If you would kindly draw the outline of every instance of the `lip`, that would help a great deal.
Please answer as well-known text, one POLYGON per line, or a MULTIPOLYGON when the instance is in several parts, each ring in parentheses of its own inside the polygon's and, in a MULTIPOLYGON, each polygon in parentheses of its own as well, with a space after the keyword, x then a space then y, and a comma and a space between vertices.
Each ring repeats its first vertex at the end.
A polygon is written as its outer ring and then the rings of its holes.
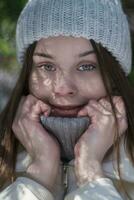
POLYGON ((52 105, 51 103, 52 108, 56 109, 65 110, 72 110, 80 108, 84 106, 85 105, 63 105, 65 106, 61 105, 52 105))
POLYGON ((75 118, 80 110, 84 105, 65 105, 67 106, 59 105, 50 105, 52 106, 52 110, 51 115, 56 116, 62 116, 66 117, 64 116, 70 117, 74 117, 75 115, 75 118))

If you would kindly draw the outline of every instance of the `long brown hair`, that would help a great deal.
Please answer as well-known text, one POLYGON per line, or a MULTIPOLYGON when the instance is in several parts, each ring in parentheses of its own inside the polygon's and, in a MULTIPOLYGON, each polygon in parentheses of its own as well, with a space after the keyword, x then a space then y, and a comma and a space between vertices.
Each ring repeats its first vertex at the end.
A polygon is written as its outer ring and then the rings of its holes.
POLYGON ((134 88, 132 84, 131 84, 129 80, 118 61, 112 56, 110 52, 109 52, 99 44, 96 44, 92 39, 91 42, 96 52, 97 57, 99 64, 100 71, 101 73, 105 88, 107 92, 110 102, 112 105, 112 106, 114 110, 114 106, 112 100, 112 95, 117 95, 121 96, 124 102, 126 108, 126 112, 128 124, 127 134, 125 134, 125 138, 124 143, 125 141, 126 150, 128 154, 130 159, 134 166, 134 88), (110 84, 110 88, 109 86, 110 84))
POLYGON ((17 82, 13 90, 10 98, 6 106, 0 115, 0 187, 1 187, 7 182, 13 181, 15 178, 15 167, 17 152, 17 150, 19 142, 14 135, 13 131, 12 130, 12 125, 20 100, 23 95, 28 95, 28 82, 32 66, 32 60, 33 52, 35 47, 35 43, 28 48, 25 56, 24 63, 17 82))
POLYGON ((113 57, 109 51, 104 48, 101 44, 97 44, 92 40, 91 39, 91 43, 94 49, 95 50, 99 65, 100 72, 102 77, 103 81, 107 94, 108 97, 111 104, 116 124, 116 133, 114 139, 113 151, 116 153, 118 175, 120 179, 120 186, 124 191, 128 199, 132 199, 131 198, 125 188, 124 182, 123 181, 121 177, 120 162, 120 149, 119 151, 120 140, 117 121, 116 113, 114 105, 112 101, 112 96, 113 96, 117 95, 122 97, 126 110, 127 119, 128 127, 125 133, 124 142, 124 144, 125 150, 132 163, 133 167, 134 165, 134 87, 131 85, 129 80, 122 68, 119 62, 113 57))
MULTIPOLYGON (((20 144, 18 140, 16 139, 12 130, 12 125, 17 109, 20 100, 22 95, 27 95, 29 92, 28 87, 28 83, 29 77, 32 67, 32 57, 34 49, 36 44, 35 43, 29 47, 26 53, 22 70, 19 78, 14 89, 11 97, 7 105, 3 111, 0 116, 0 173, 1 181, 2 179, 1 186, 8 181, 12 182, 15 178, 15 168, 18 144, 20 144)), ((125 139, 124 143, 127 152, 134 166, 134 106, 134 90, 133 88, 121 67, 118 61, 112 56, 110 52, 109 52, 99 44, 98 44, 91 40, 92 45, 95 50, 97 57, 99 65, 100 70, 106 91, 110 101, 112 107, 116 122, 117 122, 114 106, 112 100, 112 95, 117 95, 122 96, 125 105, 128 122, 128 128, 125 135, 125 139)), ((119 165, 120 158, 119 151, 119 141, 118 126, 117 129, 117 133, 115 136, 115 142, 114 146, 116 150, 117 154, 118 171, 121 181, 121 177, 119 165)), ((123 182, 122 185, 124 187, 123 182)))

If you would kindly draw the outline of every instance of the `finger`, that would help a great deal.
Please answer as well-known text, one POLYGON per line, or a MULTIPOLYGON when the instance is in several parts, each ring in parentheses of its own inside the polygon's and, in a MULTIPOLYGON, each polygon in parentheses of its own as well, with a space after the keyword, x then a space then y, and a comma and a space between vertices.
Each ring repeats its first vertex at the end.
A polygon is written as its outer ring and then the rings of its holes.
POLYGON ((103 98, 98 101, 100 105, 106 109, 107 111, 112 112, 112 107, 110 102, 104 98, 103 98))
POLYGON ((35 105, 32 106, 31 111, 29 115, 33 120, 37 120, 40 121, 40 115, 43 114, 46 116, 48 116, 50 114, 51 110, 50 106, 49 106, 41 101, 39 100, 38 100, 35 105))
POLYGON ((92 115, 95 111, 97 109, 93 108, 90 104, 88 104, 82 108, 78 113, 77 116, 89 116, 89 113, 92 117, 92 115))
POLYGON ((85 106, 78 112, 77 116, 88 116, 87 106, 85 106))
POLYGON ((90 102, 94 102, 96 100, 90 100, 87 105, 86 105, 78 112, 78 116, 88 116, 88 107, 91 107, 89 106, 93 107, 92 106, 90 102))
MULTIPOLYGON (((100 119, 102 117, 102 113, 94 107, 90 105, 89 105, 85 108, 86 110, 87 111, 84 110, 86 114, 86 117, 87 115, 90 119, 92 125, 93 124, 97 122, 99 118, 100 119)), ((91 128, 91 125, 90 126, 91 128)))
POLYGON ((120 115, 123 117, 124 116, 126 116, 126 112, 125 105, 123 101, 122 97, 118 96, 114 96, 113 98, 113 102, 118 113, 120 115))
POLYGON ((33 96, 34 95, 29 94, 28 96, 27 94, 23 107, 23 113, 25 113, 29 111, 30 111, 32 106, 35 105, 38 100, 38 99, 33 96))
MULTIPOLYGON (((112 98, 115 109, 116 114, 117 118, 119 118, 125 115, 125 109, 124 104, 121 98, 122 97, 116 96, 112 98)), ((99 100, 99 103, 107 110, 112 113, 113 113, 111 104, 108 100, 104 99, 100 99, 102 100, 99 100)))
MULTIPOLYGON (((97 111, 104 115, 112 115, 112 114, 111 110, 107 110, 101 103, 94 100, 91 100, 89 104, 91 105, 89 106, 92 106, 95 110, 96 108, 96 112, 97 111)), ((105 103, 107 103, 106 101, 105 103)), ((104 100, 103 99, 103 101, 104 101, 104 100)))

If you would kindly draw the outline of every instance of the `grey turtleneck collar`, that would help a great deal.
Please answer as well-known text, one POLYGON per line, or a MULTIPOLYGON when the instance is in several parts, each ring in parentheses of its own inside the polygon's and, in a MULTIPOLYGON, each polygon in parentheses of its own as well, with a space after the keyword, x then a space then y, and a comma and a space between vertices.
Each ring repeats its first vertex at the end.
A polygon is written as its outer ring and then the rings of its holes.
POLYGON ((85 131, 88 127, 90 123, 90 119, 87 117, 70 118, 64 117, 55 117, 51 116, 49 117, 41 116, 41 122, 44 127, 48 132, 56 137, 61 147, 61 159, 68 162, 69 161, 73 159, 74 159, 74 147, 79 138, 85 131))

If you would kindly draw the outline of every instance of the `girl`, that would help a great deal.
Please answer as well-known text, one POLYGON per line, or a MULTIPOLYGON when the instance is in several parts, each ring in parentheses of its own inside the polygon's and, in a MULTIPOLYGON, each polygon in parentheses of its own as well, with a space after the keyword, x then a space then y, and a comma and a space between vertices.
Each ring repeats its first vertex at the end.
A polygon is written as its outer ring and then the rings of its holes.
POLYGON ((108 1, 106 0, 38 0, 30 0, 25 7, 20 16, 18 22, 16 35, 18 59, 23 65, 18 81, 14 89, 11 97, 5 109, 0 115, 1 155, 1 187, 0 200, 7 200, 11 199, 18 200, 51 200, 55 199, 62 200, 100 200, 104 199, 113 200, 134 199, 134 117, 134 92, 127 78, 131 70, 131 51, 130 34, 127 20, 119 0, 108 1))

